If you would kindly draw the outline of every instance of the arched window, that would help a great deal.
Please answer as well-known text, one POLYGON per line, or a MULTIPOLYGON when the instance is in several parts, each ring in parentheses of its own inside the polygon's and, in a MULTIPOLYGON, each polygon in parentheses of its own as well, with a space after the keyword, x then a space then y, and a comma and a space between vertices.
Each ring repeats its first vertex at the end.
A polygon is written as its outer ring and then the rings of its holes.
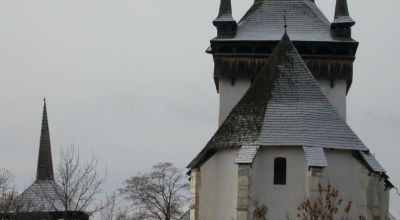
POLYGON ((281 158, 275 158, 274 163, 274 184, 277 185, 286 185, 286 158, 281 158))

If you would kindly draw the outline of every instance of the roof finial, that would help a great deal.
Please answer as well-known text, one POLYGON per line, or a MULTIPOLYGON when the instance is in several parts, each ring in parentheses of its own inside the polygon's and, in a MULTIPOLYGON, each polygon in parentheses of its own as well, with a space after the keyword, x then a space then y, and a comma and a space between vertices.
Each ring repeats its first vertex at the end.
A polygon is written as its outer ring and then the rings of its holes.
POLYGON ((351 17, 348 8, 347 0, 336 0, 336 4, 335 11, 334 20, 332 24, 335 27, 342 27, 347 28, 352 27, 355 23, 353 19, 351 17))
POLYGON ((287 19, 285 15, 283 16, 284 20, 284 25, 285 33, 287 33, 287 19))
POLYGON ((221 0, 220 4, 219 13, 217 17, 213 22, 214 26, 218 27, 217 28, 218 33, 218 37, 228 37, 232 36, 236 33, 236 29, 237 25, 236 21, 233 19, 232 12, 231 0, 221 0))

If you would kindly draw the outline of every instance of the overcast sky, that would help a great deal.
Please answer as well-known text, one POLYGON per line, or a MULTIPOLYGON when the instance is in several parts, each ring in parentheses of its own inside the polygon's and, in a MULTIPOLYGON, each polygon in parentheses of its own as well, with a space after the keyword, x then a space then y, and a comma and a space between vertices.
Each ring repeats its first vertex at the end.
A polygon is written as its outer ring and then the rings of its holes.
MULTIPOLYGON (((108 177, 107 190, 111 191, 121 186, 122 181, 160 161, 170 161, 181 167, 185 167, 201 149, 217 128, 218 98, 212 78, 213 65, 212 57, 204 52, 210 40, 217 33, 211 23, 218 13, 219 0, 47 0, 0 0, 0 100, 3 106, 0 112, 0 166, 13 170, 17 187, 23 189, 31 184, 35 176, 40 129, 43 97, 48 99, 48 112, 54 159, 58 163, 60 148, 74 144, 85 157, 93 151, 100 160, 102 167, 108 167, 108 177)), ((348 97, 348 122, 386 169, 394 185, 400 185, 398 138, 400 134, 399 70, 400 50, 399 41, 400 31, 398 27, 400 2, 396 0, 350 0, 349 5, 352 16, 357 22, 352 35, 360 44, 354 67, 354 81, 348 97)), ((233 0, 234 16, 238 21, 253 0, 233 0)), ((334 10, 334 0, 315 0, 331 21, 334 10)), ((392 208, 399 212, 399 198, 392 193, 392 208)))

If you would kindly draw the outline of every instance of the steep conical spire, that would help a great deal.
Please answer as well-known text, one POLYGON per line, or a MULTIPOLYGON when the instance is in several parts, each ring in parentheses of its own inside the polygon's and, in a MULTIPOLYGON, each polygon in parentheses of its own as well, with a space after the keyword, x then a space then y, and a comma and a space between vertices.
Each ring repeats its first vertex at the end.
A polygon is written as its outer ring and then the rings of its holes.
POLYGON ((231 0, 221 0, 220 6, 219 13, 217 17, 213 22, 214 25, 217 29, 218 33, 218 37, 230 37, 234 35, 236 31, 237 24, 235 20, 233 19, 232 14, 231 0))
POLYGON ((333 27, 344 28, 348 28, 352 27, 355 23, 355 21, 350 17, 347 2, 347 0, 337 0, 336 2, 335 15, 334 20, 332 24, 333 27))
POLYGON ((50 138, 46 106, 46 101, 44 98, 44 105, 43 110, 42 123, 40 141, 38 160, 37 173, 37 177, 36 181, 54 180, 51 149, 50 138))

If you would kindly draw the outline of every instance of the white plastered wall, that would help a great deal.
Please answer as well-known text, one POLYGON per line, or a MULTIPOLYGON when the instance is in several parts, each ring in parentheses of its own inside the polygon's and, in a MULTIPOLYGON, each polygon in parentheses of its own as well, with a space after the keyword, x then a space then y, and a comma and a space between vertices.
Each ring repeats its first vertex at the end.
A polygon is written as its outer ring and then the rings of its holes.
POLYGON ((234 162, 234 158, 238 152, 238 149, 234 149, 230 150, 226 150, 216 153, 200 167, 201 181, 199 191, 199 220, 229 220, 236 219, 237 192, 238 174, 238 166, 234 162))
POLYGON ((345 122, 346 120, 346 111, 347 81, 345 80, 336 80, 333 85, 333 88, 330 81, 328 80, 318 80, 318 81, 320 88, 330 102, 336 109, 338 113, 345 122))
POLYGON ((266 205, 270 211, 267 219, 282 220, 287 220, 286 216, 295 217, 297 213, 296 210, 301 201, 306 197, 308 188, 308 178, 306 162, 303 151, 301 147, 262 147, 259 151, 251 169, 251 175, 252 183, 250 187, 251 191, 250 195, 253 202, 251 210, 251 213, 254 208, 254 202, 257 202, 261 205, 266 205), (286 185, 274 185, 273 179, 274 173, 274 159, 278 157, 284 157, 287 161, 287 174, 286 185))
POLYGON ((334 150, 326 150, 325 152, 328 160, 329 166, 324 169, 323 178, 325 184, 329 183, 338 188, 341 196, 346 202, 351 201, 353 205, 350 212, 351 216, 351 219, 357 219, 359 215, 363 215, 368 219, 374 219, 374 216, 380 219, 388 219, 388 191, 385 191, 384 184, 384 179, 380 178, 380 176, 369 171, 360 161, 353 157, 352 151, 334 150))
POLYGON ((250 86, 251 82, 250 83, 250 79, 237 79, 233 84, 231 79, 225 78, 221 78, 219 81, 219 93, 220 97, 219 116, 219 125, 221 125, 233 108, 239 101, 243 96, 250 86))
MULTIPOLYGON (((303 151, 301 147, 263 147, 259 152, 251 170, 251 178, 252 182, 250 188, 251 200, 256 201, 267 206, 270 211, 268 217, 275 220, 286 220, 288 215, 292 219, 296 219, 297 212, 297 208, 302 201, 309 196, 309 177, 310 175, 303 151), (273 184, 273 173, 274 159, 277 157, 285 157, 287 160, 287 185, 282 186, 273 184)), ((350 219, 357 219, 360 214, 365 216, 369 219, 374 219, 373 216, 377 216, 381 219, 387 219, 388 211, 388 191, 384 191, 384 185, 383 180, 379 181, 379 176, 371 174, 368 169, 364 166, 357 159, 353 157, 352 151, 336 150, 324 150, 328 160, 329 166, 323 170, 322 184, 325 186, 329 183, 337 188, 344 203, 348 201, 352 201, 352 206, 350 214, 350 219), (373 197, 373 201, 368 201, 368 196, 373 197), (372 191, 372 195, 368 195, 368 190, 372 191)), ((255 203, 249 211, 252 212, 255 203)), ((344 210, 345 204, 343 204, 341 210, 344 210)))
MULTIPOLYGON (((250 217, 254 209, 255 202, 266 205, 270 211, 267 218, 277 220, 286 220, 288 216, 292 219, 296 219, 297 208, 302 201, 309 196, 309 187, 310 173, 302 147, 261 147, 255 160, 250 169, 250 217), (287 185, 273 185, 274 159, 278 157, 284 157, 287 161, 287 185)), ((350 219, 358 219, 358 215, 363 215, 370 219, 387 219, 388 213, 388 202, 389 194, 384 188, 384 182, 379 176, 370 172, 360 161, 353 157, 352 151, 325 149, 325 152, 329 166, 323 169, 322 183, 325 187, 329 183, 338 189, 341 197, 345 203, 352 201, 352 208, 350 214, 350 219)), ((200 167, 201 179, 199 194, 199 220, 236 220, 238 165, 233 163, 239 149, 234 149, 217 152, 200 167)), ((344 203, 340 210, 344 210, 344 203)))

